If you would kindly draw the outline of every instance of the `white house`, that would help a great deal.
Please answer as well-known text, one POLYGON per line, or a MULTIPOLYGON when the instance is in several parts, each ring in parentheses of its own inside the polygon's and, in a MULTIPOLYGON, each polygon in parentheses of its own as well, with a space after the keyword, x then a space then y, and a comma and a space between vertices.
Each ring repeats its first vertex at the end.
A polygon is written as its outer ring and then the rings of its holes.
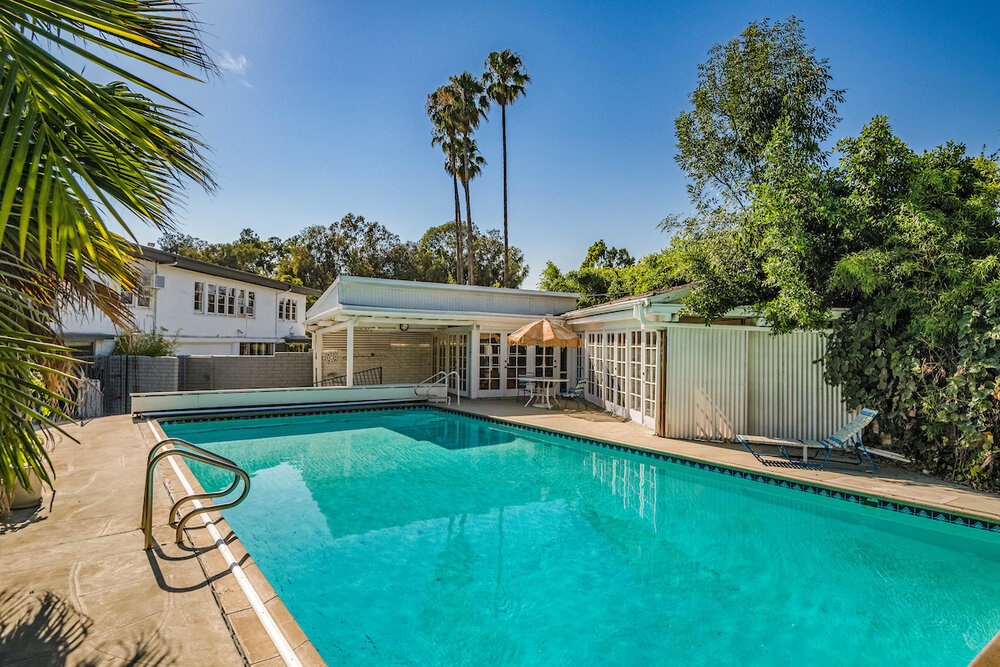
POLYGON ((652 429, 661 436, 728 440, 736 433, 812 439, 838 429, 848 417, 838 389, 823 382, 821 359, 825 340, 815 332, 774 336, 748 312, 735 311, 707 326, 699 318, 687 316, 682 301, 690 287, 662 290, 576 310, 577 294, 435 284, 341 276, 310 309, 304 325, 312 332, 315 380, 344 375, 349 385, 357 373, 381 367, 383 383, 419 382, 437 371, 458 371, 449 381, 451 392, 472 398, 514 397, 518 391, 518 375, 564 377, 571 386, 582 380, 588 401, 652 429), (585 345, 579 349, 539 348, 507 344, 507 336, 524 324, 547 315, 579 333, 585 345))
MULTIPOLYGON (((136 293, 123 293, 120 297, 134 316, 137 329, 145 332, 158 331, 177 340, 177 355, 267 355, 309 342, 304 326, 307 295, 318 295, 319 291, 186 257, 147 246, 138 247, 141 285, 136 293)), ((62 312, 60 321, 66 341, 82 355, 108 354, 118 333, 110 320, 101 315, 62 312)))

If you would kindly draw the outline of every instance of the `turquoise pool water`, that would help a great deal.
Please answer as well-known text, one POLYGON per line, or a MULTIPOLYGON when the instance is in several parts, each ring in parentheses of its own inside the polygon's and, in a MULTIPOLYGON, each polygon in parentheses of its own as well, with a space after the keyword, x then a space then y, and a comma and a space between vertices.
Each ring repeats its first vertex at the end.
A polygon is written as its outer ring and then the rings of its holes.
MULTIPOLYGON (((607 665, 654 664, 679 665, 966 665, 1000 628, 1000 537, 988 533, 633 456, 433 410, 388 411, 163 424, 166 434, 206 446, 241 463, 253 477, 249 499, 224 515, 328 664, 607 665)), ((228 480, 216 470, 192 463, 192 470, 206 489, 220 489, 228 480)))

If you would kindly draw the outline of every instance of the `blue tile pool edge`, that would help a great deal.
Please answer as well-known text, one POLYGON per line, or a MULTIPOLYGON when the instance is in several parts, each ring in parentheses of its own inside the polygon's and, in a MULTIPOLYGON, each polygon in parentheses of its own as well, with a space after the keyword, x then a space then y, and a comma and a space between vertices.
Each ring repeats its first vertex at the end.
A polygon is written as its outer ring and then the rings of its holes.
POLYGON ((277 410, 273 412, 242 415, 234 414, 212 416, 161 418, 158 423, 185 423, 257 418, 264 417, 346 413, 374 412, 390 410, 427 410, 454 414, 523 431, 537 433, 562 439, 738 478, 847 502, 855 503, 929 520, 933 520, 1000 534, 1000 523, 976 516, 947 512, 939 508, 908 503, 875 495, 861 494, 819 484, 813 484, 691 458, 576 434, 524 424, 504 419, 436 405, 419 403, 392 405, 288 411, 277 410))

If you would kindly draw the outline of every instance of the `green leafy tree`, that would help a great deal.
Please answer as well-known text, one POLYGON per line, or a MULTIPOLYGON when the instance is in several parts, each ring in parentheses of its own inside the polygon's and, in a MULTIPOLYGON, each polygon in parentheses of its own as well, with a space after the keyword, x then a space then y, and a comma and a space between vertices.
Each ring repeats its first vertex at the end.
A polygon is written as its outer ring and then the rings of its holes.
POLYGON ((181 255, 235 269, 274 278, 279 259, 286 249, 282 240, 277 237, 262 240, 252 229, 244 229, 236 241, 229 243, 220 243, 212 244, 188 235, 169 231, 160 237, 158 244, 161 249, 181 255))
POLYGON ((203 144, 183 118, 189 110, 181 101, 129 69, 140 62, 166 73, 191 78, 182 68, 210 71, 214 68, 200 41, 197 24, 182 3, 155 0, 109 0, 87 3, 53 0, 45 1, 0 2, 0 120, 2 124, 0 196, 0 373, 3 377, 0 410, 0 507, 16 481, 30 487, 31 472, 51 484, 41 425, 56 426, 66 415, 50 406, 68 404, 72 357, 54 328, 60 305, 102 312, 124 329, 131 324, 129 314, 115 297, 116 290, 134 291, 136 278, 131 247, 112 227, 116 225, 130 235, 124 219, 129 215, 163 230, 170 227, 186 183, 194 182, 210 190, 214 185, 202 155, 203 144), (112 82, 88 79, 83 71, 116 78, 112 82))
POLYGON ((506 108, 524 94, 526 85, 532 80, 524 70, 523 63, 520 55, 509 50, 503 50, 498 52, 491 52, 485 62, 485 72, 483 80, 486 87, 486 92, 492 102, 500 106, 501 110, 503 177, 503 209, 504 271, 502 286, 506 287, 511 286, 508 277, 510 273, 508 217, 506 108))
POLYGON ((595 268, 619 268, 632 265, 634 260, 626 249, 613 247, 609 248, 603 240, 599 240, 590 246, 580 268, 582 269, 595 268))
POLYGON ((779 124, 785 123, 789 131, 785 137, 797 155, 822 164, 825 155, 821 146, 839 121, 837 110, 844 97, 844 91, 830 88, 829 62, 815 56, 814 50, 806 44, 801 21, 791 17, 782 22, 751 22, 743 32, 724 45, 715 44, 709 51, 709 59, 698 67, 698 83, 690 98, 692 108, 681 113, 675 120, 677 143, 676 161, 689 179, 688 190, 693 202, 706 211, 719 207, 744 209, 749 205, 753 187, 762 182, 765 170, 765 153, 779 124))
POLYGON ((416 264, 417 245, 405 242, 378 222, 365 220, 364 216, 349 213, 340 220, 328 226, 311 226, 286 241, 286 252, 278 263, 277 270, 279 274, 297 278, 303 285, 324 290, 341 274, 368 277, 378 277, 411 280, 417 279, 416 264))
MULTIPOLYGON (((423 236, 418 244, 417 259, 418 280, 430 282, 456 282, 454 260, 448 248, 448 239, 454 232, 455 223, 449 222, 442 225, 430 228, 423 236)), ((484 234, 474 227, 474 244, 477 266, 477 284, 488 286, 500 286, 503 268, 501 255, 502 241, 499 230, 490 230, 484 234)), ((519 287, 527 275, 529 267, 524 261, 523 251, 515 246, 510 246, 511 287, 519 287)))

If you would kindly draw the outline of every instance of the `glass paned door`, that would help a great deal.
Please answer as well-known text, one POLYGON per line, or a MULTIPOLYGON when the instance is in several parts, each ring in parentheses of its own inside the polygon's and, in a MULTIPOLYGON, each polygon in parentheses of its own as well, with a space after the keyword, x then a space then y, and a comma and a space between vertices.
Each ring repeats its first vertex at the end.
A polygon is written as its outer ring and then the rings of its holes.
POLYGON ((517 378, 525 376, 528 371, 528 347, 521 345, 510 345, 507 349, 506 382, 506 396, 512 396, 516 394, 519 386, 519 382, 517 378))
POLYGON ((503 339, 506 337, 498 333, 479 333, 479 395, 486 397, 497 397, 502 395, 501 381, 504 358, 503 339))
POLYGON ((629 418, 634 421, 642 422, 643 381, 644 377, 643 358, 643 331, 633 330, 628 333, 629 340, 628 351, 628 402, 629 418))

